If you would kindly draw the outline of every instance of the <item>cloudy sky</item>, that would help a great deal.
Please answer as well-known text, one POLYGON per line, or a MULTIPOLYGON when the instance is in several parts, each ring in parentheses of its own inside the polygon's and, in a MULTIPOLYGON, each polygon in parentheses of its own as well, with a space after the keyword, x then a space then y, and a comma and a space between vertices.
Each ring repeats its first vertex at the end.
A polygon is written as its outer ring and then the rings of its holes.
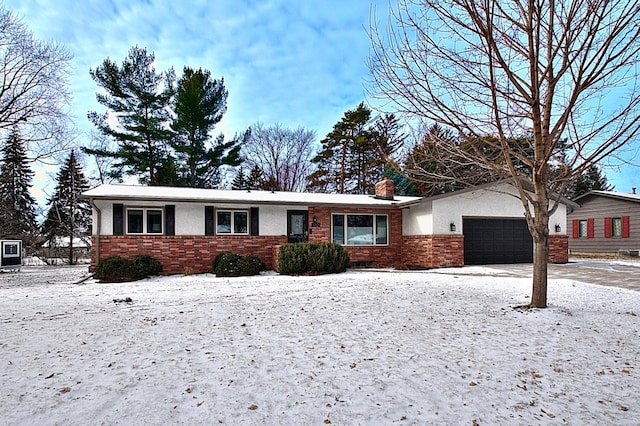
MULTIPOLYGON (((320 141, 346 111, 365 99, 365 88, 370 74, 365 62, 371 45, 367 34, 372 8, 376 8, 378 19, 386 19, 389 0, 316 0, 202 0, 184 1, 162 0, 4 0, 5 7, 17 13, 39 39, 62 41, 74 55, 71 91, 74 97, 73 107, 78 128, 86 133, 93 128, 86 118, 87 111, 105 111, 95 100, 97 87, 90 77, 88 69, 98 67, 107 56, 118 63, 123 62, 131 46, 138 45, 156 53, 157 70, 165 70, 173 66, 179 76, 184 66, 209 69, 215 78, 223 77, 229 93, 228 110, 218 129, 230 137, 259 121, 267 125, 278 123, 293 128, 300 126, 315 131, 320 141)), ((620 170, 606 169, 606 175, 617 190, 627 191, 638 182, 636 176, 640 170, 638 166, 626 166, 620 170)), ((638 165, 640 158, 627 158, 638 165)))
POLYGON ((98 67, 106 57, 121 64, 132 46, 138 45, 156 53, 157 70, 165 70, 173 66, 179 76, 184 66, 209 69, 215 78, 223 77, 229 93, 227 114, 220 128, 230 137, 258 121, 268 124, 278 123, 291 127, 301 126, 317 131, 320 140, 345 113, 364 99, 364 85, 368 72, 365 61, 369 50, 369 40, 366 33, 371 7, 377 3, 379 9, 386 10, 387 0, 377 1, 362 0, 345 2, 341 0, 303 1, 226 0, 206 1, 147 0, 143 1, 5 0, 5 7, 18 13, 38 38, 63 42, 74 55, 71 86, 77 123, 82 130, 93 128, 86 118, 87 110, 104 111, 95 100, 97 87, 90 77, 89 69, 98 67))

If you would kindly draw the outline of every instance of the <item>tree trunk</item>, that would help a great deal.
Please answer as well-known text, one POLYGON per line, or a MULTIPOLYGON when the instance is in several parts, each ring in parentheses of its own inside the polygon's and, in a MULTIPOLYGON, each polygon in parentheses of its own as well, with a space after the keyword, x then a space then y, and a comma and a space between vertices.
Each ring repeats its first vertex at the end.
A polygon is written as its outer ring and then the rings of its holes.
POLYGON ((531 307, 540 308, 547 308, 547 302, 548 261, 549 241, 549 235, 548 224, 549 220, 548 201, 545 185, 539 180, 535 185, 535 195, 533 225, 533 229, 530 229, 533 241, 533 281, 532 288, 531 307))
POLYGON ((533 283, 531 303, 531 307, 542 308, 547 308, 547 301, 548 257, 548 235, 540 239, 534 237, 533 270, 533 283))

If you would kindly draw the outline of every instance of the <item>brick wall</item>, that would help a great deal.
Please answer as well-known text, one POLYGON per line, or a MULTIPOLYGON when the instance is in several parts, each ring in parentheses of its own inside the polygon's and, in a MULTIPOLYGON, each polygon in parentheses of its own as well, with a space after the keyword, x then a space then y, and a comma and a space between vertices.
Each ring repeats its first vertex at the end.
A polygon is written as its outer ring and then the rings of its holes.
MULTIPOLYGON (((242 255, 253 254, 261 258, 266 264, 269 269, 273 268, 273 246, 286 242, 286 237, 282 236, 135 236, 100 236, 100 257, 104 258, 111 255, 116 255, 126 258, 131 258, 138 254, 148 254, 160 260, 163 266, 163 274, 171 274, 184 273, 187 267, 194 273, 210 272, 212 261, 217 254, 226 251, 234 252, 242 255)), ((95 267, 96 261, 94 251, 91 265, 95 267)), ((96 239, 94 235, 92 247, 96 248, 96 239)))
POLYGON ((549 235, 549 246, 548 261, 551 263, 567 263, 569 258, 569 237, 566 235, 549 235))
POLYGON ((411 269, 417 269, 462 266, 464 263, 464 236, 457 234, 452 235, 427 235, 405 236, 403 238, 401 267, 411 269))
POLYGON ((349 254, 351 263, 365 263, 375 267, 389 267, 394 266, 399 262, 402 249, 402 214, 401 210, 379 210, 362 208, 337 209, 334 207, 309 207, 309 219, 311 224, 315 216, 319 225, 316 227, 310 226, 309 242, 331 242, 331 213, 376 214, 384 214, 388 215, 389 236, 389 244, 384 246, 344 246, 349 254))

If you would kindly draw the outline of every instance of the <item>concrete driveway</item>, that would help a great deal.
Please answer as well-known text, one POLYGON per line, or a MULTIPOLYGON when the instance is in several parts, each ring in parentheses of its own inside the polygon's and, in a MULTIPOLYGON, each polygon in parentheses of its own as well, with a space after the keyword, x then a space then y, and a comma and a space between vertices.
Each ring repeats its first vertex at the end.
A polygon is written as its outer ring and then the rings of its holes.
MULTIPOLYGON (((613 286, 640 291, 640 261, 623 260, 625 261, 601 259, 572 259, 566 264, 549 264, 549 279, 569 279, 582 282, 608 286, 613 286)), ((507 265, 491 265, 479 267, 468 266, 462 269, 468 269, 472 273, 474 268, 478 268, 479 275, 484 270, 491 275, 502 276, 532 277, 532 264, 511 264, 507 265)))

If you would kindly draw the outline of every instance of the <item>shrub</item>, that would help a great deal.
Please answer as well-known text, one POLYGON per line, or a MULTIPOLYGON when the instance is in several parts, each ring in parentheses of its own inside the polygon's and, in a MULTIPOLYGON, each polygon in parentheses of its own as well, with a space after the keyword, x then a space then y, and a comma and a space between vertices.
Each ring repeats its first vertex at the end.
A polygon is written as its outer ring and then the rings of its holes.
POLYGON ((230 252, 221 252, 215 257, 212 263, 212 270, 215 274, 216 269, 217 269, 219 264, 225 256, 223 255, 229 254, 233 254, 230 252))
POLYGON ((153 257, 149 255, 136 255, 132 260, 135 270, 136 275, 136 279, 141 279, 150 276, 159 275, 162 271, 162 264, 158 260, 153 257))
POLYGON ((162 270, 162 265, 158 260, 148 255, 137 255, 131 260, 114 255, 106 258, 99 262, 96 268, 95 277, 103 282, 117 282, 132 281, 141 279, 151 275, 158 275, 162 270))
POLYGON ((220 277, 227 277, 250 276, 259 274, 259 272, 265 269, 265 264, 261 259, 254 255, 250 255, 243 257, 235 253, 227 252, 217 255, 212 264, 213 272, 220 277))
POLYGON ((350 263, 348 253, 341 245, 333 243, 295 243, 293 244, 284 244, 280 247, 279 258, 279 268, 281 274, 290 275, 336 273, 345 272, 350 263))

